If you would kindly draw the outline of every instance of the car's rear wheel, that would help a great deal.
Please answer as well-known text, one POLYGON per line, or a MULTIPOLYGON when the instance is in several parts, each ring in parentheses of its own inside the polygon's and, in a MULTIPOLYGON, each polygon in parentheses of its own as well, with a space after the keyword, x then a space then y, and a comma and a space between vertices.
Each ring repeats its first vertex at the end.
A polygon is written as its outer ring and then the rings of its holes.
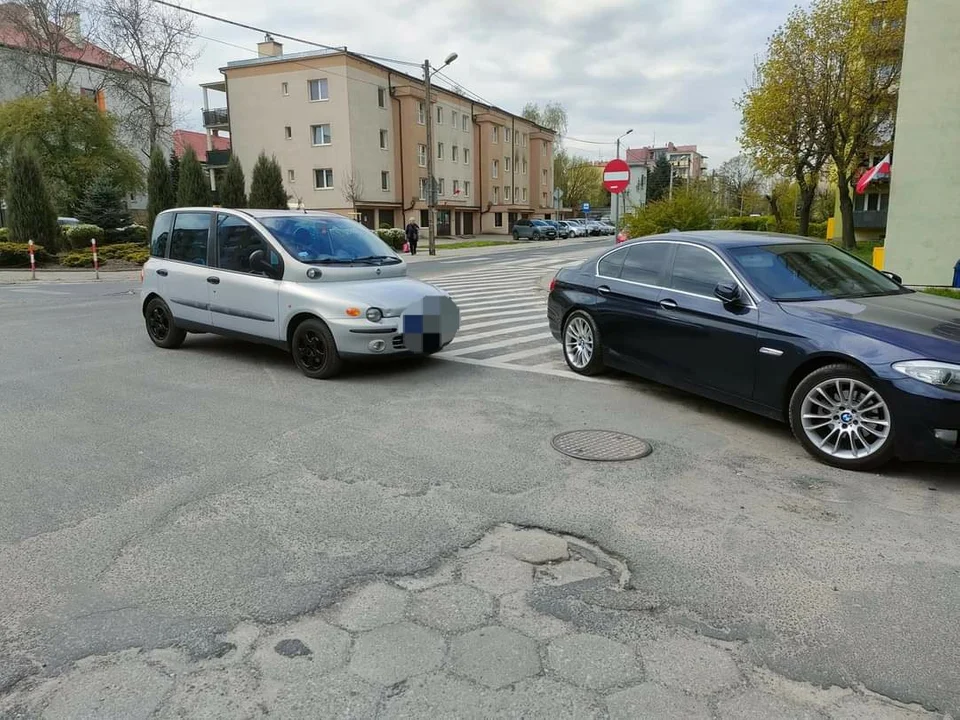
POLYGON ((338 374, 342 368, 342 359, 338 352, 334 338, 326 324, 317 319, 307 319, 298 325, 293 335, 291 350, 296 364, 303 374, 312 379, 328 379, 338 374))
POLYGON ((513 233, 513 237, 514 241, 519 241, 519 233, 515 231, 513 233))
POLYGON ((177 326, 167 304, 161 299, 155 296, 147 305, 144 313, 146 328, 151 341, 159 347, 167 349, 174 349, 181 346, 186 336, 186 332, 177 326))
POLYGON ((894 421, 891 408, 868 375, 855 367, 844 364, 834 364, 812 372, 799 383, 792 395, 789 410, 790 425, 794 434, 807 451, 823 463, 844 469, 862 471, 875 469, 887 463, 894 455, 894 421))
POLYGON ((575 372, 582 375, 590 376, 600 374, 604 369, 599 329, 595 321, 586 311, 576 310, 568 316, 564 324, 562 339, 564 357, 569 367, 575 372))
POLYGON ((532 238, 535 242, 536 241, 540 240, 540 235, 539 231, 534 230, 532 234, 532 238))

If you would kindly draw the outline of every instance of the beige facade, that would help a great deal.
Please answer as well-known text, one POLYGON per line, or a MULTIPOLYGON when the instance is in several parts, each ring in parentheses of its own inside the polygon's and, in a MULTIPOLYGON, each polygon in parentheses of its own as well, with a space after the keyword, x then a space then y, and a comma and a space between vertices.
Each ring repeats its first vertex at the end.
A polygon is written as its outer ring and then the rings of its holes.
POLYGON ((552 217, 554 133, 523 119, 434 85, 429 109, 422 80, 346 52, 283 54, 281 45, 269 40, 260 44, 260 58, 230 63, 223 70, 227 109, 214 120, 227 120, 232 146, 249 177, 260 151, 275 155, 283 171, 285 186, 294 207, 329 210, 353 216, 372 229, 385 224, 402 227, 411 216, 423 227, 427 222, 426 112, 433 113, 434 174, 437 184, 437 226, 439 235, 472 235, 482 232, 509 233, 514 220, 524 217, 552 217))
POLYGON ((949 286, 953 283, 954 266, 960 259, 960 241, 957 234, 960 227, 960 205, 957 201, 957 192, 960 187, 960 166, 951 160, 960 154, 960 53, 960 4, 954 0, 925 0, 908 4, 904 51, 896 129, 894 162, 891 171, 891 185, 884 268, 902 276, 907 284, 949 286), (931 165, 931 149, 935 146, 936 156, 945 160, 931 165))

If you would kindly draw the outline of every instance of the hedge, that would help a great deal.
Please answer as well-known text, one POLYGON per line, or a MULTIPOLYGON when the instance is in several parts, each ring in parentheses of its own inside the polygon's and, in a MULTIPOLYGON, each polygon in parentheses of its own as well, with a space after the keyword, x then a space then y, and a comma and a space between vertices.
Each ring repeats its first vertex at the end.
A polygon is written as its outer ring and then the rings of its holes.
MULTIPOLYGON (((93 268, 93 259, 92 252, 88 250, 80 250, 61 256, 59 259, 61 266, 74 268, 81 267, 93 268)), ((100 260, 100 266, 104 265, 106 261, 100 260)))
POLYGON ((771 232, 776 230, 776 225, 775 218, 771 216, 734 216, 728 217, 720 218, 717 224, 718 229, 725 230, 750 231, 771 232))
POLYGON ((0 242, 9 242, 9 229, 3 226, 0 230, 0 242))
POLYGON ((403 246, 406 242, 406 236, 404 230, 397 228, 391 228, 389 229, 380 229, 375 231, 378 236, 382 240, 389 245, 395 250, 402 250, 403 246))
POLYGON ((70 247, 75 250, 85 249, 90 246, 91 240, 96 239, 97 243, 102 244, 104 237, 104 230, 95 225, 82 224, 71 226, 67 232, 67 237, 70 247))
POLYGON ((121 228, 104 230, 103 245, 134 243, 138 243, 145 246, 147 243, 147 227, 136 224, 121 228))
MULTIPOLYGON (((120 260, 139 265, 144 264, 150 256, 148 248, 138 243, 126 243, 115 245, 108 245, 98 248, 98 257, 101 265, 113 260, 120 260)), ((68 267, 93 267, 92 252, 91 248, 85 248, 60 257, 60 264, 68 267)))
POLYGON ((819 223, 811 222, 808 227, 808 231, 807 236, 823 239, 826 239, 827 231, 827 222, 819 223))
MULTIPOLYGON (((29 245, 24 243, 0 242, 0 267, 29 267, 29 245)), ((42 264, 49 259, 49 254, 43 246, 35 246, 34 249, 35 260, 37 264, 42 264)))

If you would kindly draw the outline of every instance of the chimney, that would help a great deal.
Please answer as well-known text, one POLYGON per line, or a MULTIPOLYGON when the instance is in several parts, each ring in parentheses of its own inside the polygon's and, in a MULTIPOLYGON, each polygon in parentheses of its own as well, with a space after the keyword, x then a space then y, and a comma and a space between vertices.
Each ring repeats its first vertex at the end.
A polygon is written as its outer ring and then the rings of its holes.
POLYGON ((263 42, 258 43, 258 57, 277 57, 281 56, 283 47, 281 43, 276 42, 268 33, 265 37, 263 42))
POLYGON ((70 12, 64 14, 62 18, 62 30, 64 35, 70 42, 79 47, 83 46, 83 39, 81 35, 80 15, 76 12, 70 12))

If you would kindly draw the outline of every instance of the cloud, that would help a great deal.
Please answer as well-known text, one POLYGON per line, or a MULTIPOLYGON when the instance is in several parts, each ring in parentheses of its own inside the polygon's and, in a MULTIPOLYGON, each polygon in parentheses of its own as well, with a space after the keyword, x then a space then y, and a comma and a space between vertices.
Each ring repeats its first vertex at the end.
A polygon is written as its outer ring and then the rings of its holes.
MULTIPOLYGON (((632 146, 672 141, 678 144, 696 143, 711 160, 711 167, 736 154, 740 115, 732 103, 739 97, 768 36, 784 20, 795 0, 335 0, 321 4, 298 0, 285 0, 282 6, 250 0, 196 0, 196 9, 281 33, 357 51, 419 63, 427 56, 436 64, 453 50, 460 56, 447 73, 466 89, 509 111, 519 112, 526 102, 561 102, 568 109, 570 137, 609 143, 601 147, 570 141, 569 148, 609 157, 613 152, 612 139, 633 127, 632 146)), ((202 98, 199 83, 220 79, 219 69, 229 61, 255 56, 259 34, 208 20, 198 21, 203 52, 192 73, 180 79, 184 126, 199 129, 202 98)), ((284 40, 287 53, 310 49, 284 40)))

